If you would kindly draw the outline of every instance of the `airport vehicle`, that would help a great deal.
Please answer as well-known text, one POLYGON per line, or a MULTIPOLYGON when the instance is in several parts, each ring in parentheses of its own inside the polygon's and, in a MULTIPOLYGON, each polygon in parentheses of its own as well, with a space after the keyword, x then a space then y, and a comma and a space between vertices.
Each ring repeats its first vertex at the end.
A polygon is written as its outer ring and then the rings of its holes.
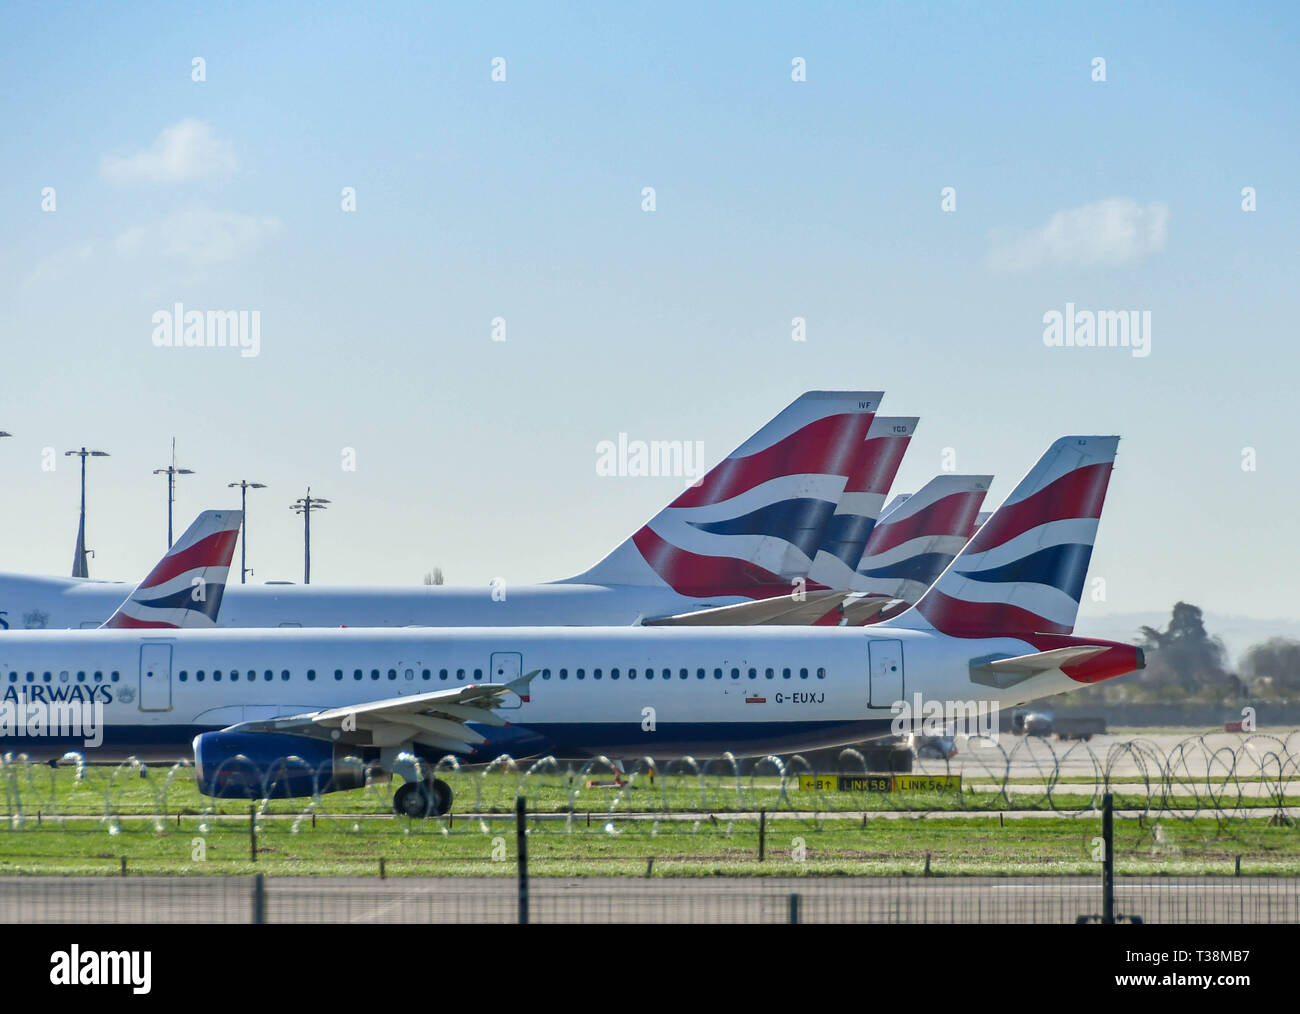
POLYGON ((1079 740, 1088 741, 1095 735, 1104 735, 1106 731, 1106 723, 1104 718, 1098 717, 1057 717, 1053 719, 1052 729, 1059 740, 1079 740))
MULTIPOLYGON (((849 478, 875 450, 867 439, 882 396, 880 392, 809 392, 802 395, 597 564, 579 576, 540 585, 372 587, 307 585, 231 585, 223 598, 218 624, 231 627, 426 626, 612 625, 789 594, 796 581, 804 579, 849 478)), ((121 583, 0 573, 0 630, 99 627, 120 603, 127 590, 121 583)))
POLYGON ((1066 437, 1056 442, 920 601, 900 617, 871 627, 567 627, 503 628, 21 631, 0 639, 0 749, 47 759, 85 748, 84 730, 53 725, 48 714, 57 703, 101 723, 97 759, 126 754, 174 759, 192 738, 198 785, 205 794, 248 797, 309 795, 356 786, 369 769, 407 779, 393 797, 396 810, 413 815, 448 812, 451 789, 436 776, 436 763, 449 754, 471 763, 500 755, 611 756, 753 755, 851 743, 889 734, 896 706, 910 694, 1007 708, 1143 668, 1142 652, 1131 645, 1071 635, 1117 443, 1113 437, 1066 437), (46 712, 44 728, 33 731, 28 715, 46 712))

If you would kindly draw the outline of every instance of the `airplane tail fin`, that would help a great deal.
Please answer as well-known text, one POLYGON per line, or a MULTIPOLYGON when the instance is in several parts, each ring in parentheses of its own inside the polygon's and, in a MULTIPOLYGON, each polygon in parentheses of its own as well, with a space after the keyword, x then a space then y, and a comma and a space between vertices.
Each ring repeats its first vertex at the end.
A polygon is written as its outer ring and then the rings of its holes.
POLYGON ((563 583, 667 586, 688 597, 733 596, 763 598, 790 592, 791 581, 807 574, 824 529, 836 507, 880 403, 882 392, 809 392, 802 395, 595 566, 563 583))
POLYGON ((946 475, 933 478, 876 525, 861 557, 852 587, 854 591, 914 603, 939 576, 967 542, 971 527, 992 481, 991 475, 946 475))
POLYGON ((876 416, 860 448, 858 456, 844 492, 826 527, 808 574, 809 583, 845 591, 851 587, 855 569, 881 513, 881 509, 918 423, 918 417, 897 418, 876 416))
POLYGON ((1058 439, 913 607, 881 625, 932 630, 959 637, 1015 636, 1035 633, 1070 634, 1074 626, 1119 438, 1112 436, 1071 436, 1058 439))
POLYGON ((215 625, 242 519, 242 510, 203 511, 140 584, 104 624, 103 628, 165 628, 210 627, 215 625))

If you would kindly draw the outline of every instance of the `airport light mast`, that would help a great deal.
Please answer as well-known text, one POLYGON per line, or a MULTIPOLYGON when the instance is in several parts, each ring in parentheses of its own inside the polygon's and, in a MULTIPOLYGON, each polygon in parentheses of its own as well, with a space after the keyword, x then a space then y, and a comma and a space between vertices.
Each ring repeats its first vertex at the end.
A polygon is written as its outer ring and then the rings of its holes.
POLYGON ((194 474, 193 470, 177 467, 175 461, 175 437, 172 441, 172 462, 168 467, 153 470, 153 475, 166 474, 168 478, 168 490, 167 505, 168 527, 167 542, 169 551, 173 544, 173 525, 174 483, 176 475, 187 475, 194 474))
POLYGON ((310 518, 312 511, 324 509, 331 501, 318 497, 312 497, 308 486, 307 494, 304 498, 300 498, 291 505, 291 510, 302 515, 304 519, 304 584, 310 584, 310 518))
POLYGON ((85 547, 86 493, 86 457, 108 457, 110 453, 99 450, 89 450, 84 446, 77 450, 65 451, 65 456, 77 456, 81 458, 80 475, 80 519, 72 576, 84 578, 88 576, 87 556, 88 552, 85 547))
POLYGON ((228 488, 239 487, 241 491, 242 532, 241 537, 241 584, 246 583, 246 576, 249 572, 246 566, 247 517, 246 502, 246 492, 248 488, 258 489, 265 488, 265 484, 243 480, 228 483, 228 488))

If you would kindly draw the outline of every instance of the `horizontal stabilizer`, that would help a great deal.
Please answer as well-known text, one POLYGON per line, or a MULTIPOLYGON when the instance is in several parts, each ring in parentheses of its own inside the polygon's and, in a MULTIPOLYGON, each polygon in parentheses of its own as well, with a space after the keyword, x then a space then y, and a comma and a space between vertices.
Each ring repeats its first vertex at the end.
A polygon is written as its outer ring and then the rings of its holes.
POLYGON ((1110 650, 1114 645, 1075 645, 1019 656, 983 661, 973 660, 970 667, 971 680, 982 685, 1005 689, 1040 674, 1060 669, 1065 666, 1083 661, 1110 650))

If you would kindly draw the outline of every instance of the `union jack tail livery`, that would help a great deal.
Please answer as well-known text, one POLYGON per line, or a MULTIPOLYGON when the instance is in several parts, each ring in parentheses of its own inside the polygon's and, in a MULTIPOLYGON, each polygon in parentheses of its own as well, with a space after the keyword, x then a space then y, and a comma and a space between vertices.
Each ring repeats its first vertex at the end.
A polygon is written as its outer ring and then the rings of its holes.
POLYGON ((175 628, 214 627, 242 520, 242 510, 203 511, 143 581, 102 626, 106 628, 175 628))
POLYGON ((853 472, 834 512, 827 525, 808 574, 809 583, 845 591, 851 587, 855 568, 861 558, 918 422, 917 417, 899 418, 876 417, 861 447, 853 472))
POLYGON ((1058 439, 913 607, 882 625, 935 630, 958 638, 1072 633, 1119 438, 1112 436, 1071 436, 1058 439))
POLYGON ((792 580, 806 576, 826 527, 851 475, 881 399, 881 392, 808 392, 801 396, 593 568, 565 583, 668 586, 680 594, 695 597, 732 596, 757 599, 790 593, 792 580))
POLYGON ((993 477, 989 475, 941 475, 929 481, 915 494, 900 500, 895 508, 881 518, 871 533, 851 588, 865 597, 844 602, 843 611, 847 626, 882 618, 878 610, 893 599, 915 604, 964 547, 993 477))

